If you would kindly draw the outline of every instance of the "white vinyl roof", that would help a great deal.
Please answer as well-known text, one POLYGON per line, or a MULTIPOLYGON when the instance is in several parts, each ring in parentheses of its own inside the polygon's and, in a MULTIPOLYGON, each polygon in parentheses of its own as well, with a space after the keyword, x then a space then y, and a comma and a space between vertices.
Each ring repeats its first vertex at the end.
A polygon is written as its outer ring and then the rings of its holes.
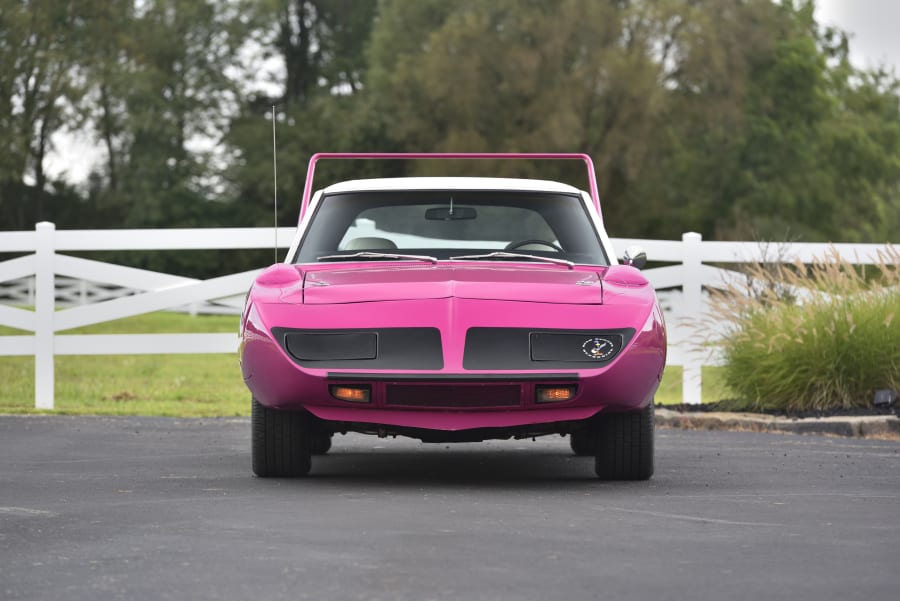
POLYGON ((495 190, 518 191, 580 193, 578 189, 566 184, 552 181, 528 179, 476 177, 404 177, 392 178, 354 180, 337 183, 325 188, 323 192, 327 194, 366 191, 429 190, 495 190))

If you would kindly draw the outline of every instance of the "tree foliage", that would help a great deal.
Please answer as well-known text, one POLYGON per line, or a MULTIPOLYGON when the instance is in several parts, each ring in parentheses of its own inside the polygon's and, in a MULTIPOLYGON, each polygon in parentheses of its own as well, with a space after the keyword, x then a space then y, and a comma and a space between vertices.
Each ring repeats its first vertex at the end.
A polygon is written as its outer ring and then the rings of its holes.
MULTIPOLYGON (((3 229, 28 228, 37 219, 51 219, 64 226, 269 225, 273 190, 271 112, 274 105, 278 126, 280 223, 294 223, 308 156, 318 151, 475 151, 588 152, 595 160, 606 219, 613 235, 673 238, 690 229, 718 239, 753 238, 886 242, 900 228, 900 82, 885 68, 861 70, 850 65, 848 36, 815 22, 813 2, 806 0, 455 0, 84 0, 78 1, 0 0, 0 211, 3 229), (78 131, 94 139, 100 160, 86 183, 75 185, 47 176, 47 160, 59 133, 78 131)), ((585 186, 578 163, 462 162, 449 166, 456 173, 561 179, 585 186)), ((435 163, 323 163, 321 182, 350 177, 435 173, 435 163)))
POLYGON ((43 219, 47 214, 49 181, 45 169, 45 159, 52 146, 51 136, 72 121, 71 107, 86 92, 79 60, 84 57, 84 29, 75 2, 30 2, 2 0, 0 11, 0 198, 7 200, 2 207, 13 225, 22 227, 31 219, 43 219))

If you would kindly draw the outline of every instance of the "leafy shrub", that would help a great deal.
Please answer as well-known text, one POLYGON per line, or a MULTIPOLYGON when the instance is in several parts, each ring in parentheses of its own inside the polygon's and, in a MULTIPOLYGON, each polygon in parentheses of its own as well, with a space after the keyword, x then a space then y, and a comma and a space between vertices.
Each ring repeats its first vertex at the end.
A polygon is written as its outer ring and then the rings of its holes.
POLYGON ((713 343, 722 347, 725 360, 725 383, 739 398, 731 405, 752 410, 816 411, 867 406, 878 388, 900 389, 900 252, 889 246, 879 257, 875 267, 856 267, 841 259, 833 248, 825 258, 810 265, 761 263, 750 267, 746 281, 712 293, 710 323, 726 324, 726 335, 713 343))

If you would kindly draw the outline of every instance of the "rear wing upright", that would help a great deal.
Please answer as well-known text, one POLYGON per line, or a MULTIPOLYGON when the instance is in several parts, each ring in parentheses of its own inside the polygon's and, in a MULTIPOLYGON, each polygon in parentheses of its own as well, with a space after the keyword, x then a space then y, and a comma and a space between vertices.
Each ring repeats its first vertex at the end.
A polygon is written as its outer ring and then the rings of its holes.
POLYGON ((310 158, 304 188, 299 219, 302 220, 309 206, 313 188, 313 179, 316 165, 319 160, 326 159, 471 159, 500 159, 565 160, 582 160, 586 165, 590 190, 590 195, 602 223, 602 214, 600 210, 599 196, 594 165, 592 159, 587 154, 579 153, 317 153, 310 158))

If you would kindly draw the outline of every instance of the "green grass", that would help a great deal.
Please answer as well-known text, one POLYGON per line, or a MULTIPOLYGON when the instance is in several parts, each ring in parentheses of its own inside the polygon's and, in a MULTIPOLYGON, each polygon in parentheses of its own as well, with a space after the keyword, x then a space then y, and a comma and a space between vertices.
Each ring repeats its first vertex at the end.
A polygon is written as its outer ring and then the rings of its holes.
MULTIPOLYGON (((681 404, 683 400, 682 391, 682 366, 670 366, 665 369, 663 377, 655 398, 656 404, 661 405, 681 404)), ((725 382, 724 375, 724 368, 711 366, 702 367, 702 403, 710 403, 719 401, 730 396, 730 392, 725 382)))
POLYGON ((237 334, 239 326, 239 315, 199 315, 193 316, 186 314, 174 312, 155 312, 101 323, 65 331, 60 334, 108 334, 131 333, 228 333, 232 332, 237 334))
MULTIPOLYGON (((195 417, 249 415, 249 394, 242 380, 236 354, 202 354, 198 355, 125 355, 103 356, 59 356, 55 358, 55 413, 68 414, 124 415, 147 415, 195 417)), ((166 333, 217 333, 238 332, 238 316, 192 316, 178 313, 156 312, 66 331, 61 334, 166 333)), ((0 381, 5 382, 0 396, 0 413, 41 413, 34 409, 34 357, 0 357, 0 381)), ((9 328, 0 328, 0 335, 21 334, 9 328)))
MULTIPOLYGON (((249 394, 243 382, 235 353, 211 355, 157 355, 65 356, 55 358, 56 377, 55 414, 148 415, 190 417, 249 415, 249 394)), ((0 397, 0 413, 41 413, 34 410, 34 390, 33 385, 34 361, 32 357, 5 357, 0 360, 0 377, 7 383, 0 397)))

